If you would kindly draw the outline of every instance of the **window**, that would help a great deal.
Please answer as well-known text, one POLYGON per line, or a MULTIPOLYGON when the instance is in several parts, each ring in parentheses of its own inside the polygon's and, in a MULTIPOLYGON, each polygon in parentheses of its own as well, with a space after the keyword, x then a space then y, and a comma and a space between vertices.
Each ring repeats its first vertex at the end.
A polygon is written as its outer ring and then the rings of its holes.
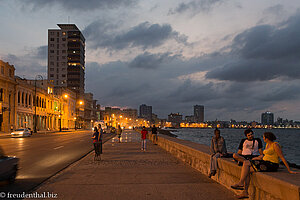
POLYGON ((67 68, 62 68, 62 71, 65 71, 66 69, 67 68))
POLYGON ((59 44, 57 44, 57 49, 59 49, 59 44))
POLYGON ((1 74, 5 75, 4 74, 4 66, 1 66, 1 74))
POLYGON ((62 47, 65 47, 67 45, 63 44, 62 43, 62 47))
POLYGON ((50 32, 50 35, 54 35, 54 32, 50 32))
POLYGON ((11 69, 9 69, 9 76, 13 78, 13 70, 11 69))
POLYGON ((50 74, 50 77, 54 77, 54 74, 50 74))
POLYGON ((57 43, 59 43, 59 38, 57 38, 57 43))
POLYGON ((54 47, 54 44, 50 44, 50 47, 54 47))
POLYGON ((54 65, 54 62, 50 62, 50 65, 54 65))
POLYGON ((59 37, 59 32, 57 32, 57 37, 59 37))
POLYGON ((62 74, 62 77, 66 77, 66 75, 64 74, 62 74))
POLYGON ((66 41, 66 38, 62 38, 62 41, 66 41))
POLYGON ((62 53, 66 53, 66 50, 62 50, 62 53))
POLYGON ((54 53, 54 50, 50 50, 50 53, 54 53))
POLYGON ((50 38, 50 41, 54 41, 54 38, 50 38))
POLYGON ((62 56, 62 59, 66 59, 66 56, 62 56))
POLYGON ((20 92, 18 92, 18 102, 20 105, 20 92))
POLYGON ((54 71, 54 68, 50 68, 50 71, 54 71))

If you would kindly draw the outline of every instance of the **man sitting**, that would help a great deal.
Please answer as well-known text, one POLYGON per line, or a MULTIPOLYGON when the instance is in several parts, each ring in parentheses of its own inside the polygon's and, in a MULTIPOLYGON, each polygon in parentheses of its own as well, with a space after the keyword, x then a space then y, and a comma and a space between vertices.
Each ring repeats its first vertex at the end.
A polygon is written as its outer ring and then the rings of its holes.
POLYGON ((253 131, 250 129, 248 129, 244 131, 244 133, 247 138, 242 139, 240 143, 238 152, 233 154, 233 158, 238 161, 241 162, 245 162, 243 161, 248 160, 263 154, 262 147, 262 143, 261 139, 257 138, 254 138, 253 131))

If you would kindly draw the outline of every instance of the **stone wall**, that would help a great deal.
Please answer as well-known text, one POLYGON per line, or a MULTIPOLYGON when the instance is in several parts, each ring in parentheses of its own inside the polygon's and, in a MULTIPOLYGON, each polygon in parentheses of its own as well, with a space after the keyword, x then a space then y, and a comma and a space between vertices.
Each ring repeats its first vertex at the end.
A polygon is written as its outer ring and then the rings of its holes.
MULTIPOLYGON (((256 172, 251 175, 251 180, 249 189, 250 199, 257 200, 285 199, 286 200, 299 200, 300 192, 300 174, 289 174, 285 168, 286 167, 281 165, 278 172, 256 172)), ((209 161, 210 160, 209 147, 204 145, 182 140, 163 135, 159 135, 158 140, 158 145, 179 159, 188 164, 205 175, 208 175, 209 161)), ((231 158, 222 158, 217 160, 219 169, 216 175, 211 178, 231 190, 230 186, 237 182, 239 179, 241 171, 241 167, 236 164, 231 158)), ((232 190, 237 193, 241 191, 232 190)), ((151 134, 149 134, 149 138, 151 139, 151 134)))

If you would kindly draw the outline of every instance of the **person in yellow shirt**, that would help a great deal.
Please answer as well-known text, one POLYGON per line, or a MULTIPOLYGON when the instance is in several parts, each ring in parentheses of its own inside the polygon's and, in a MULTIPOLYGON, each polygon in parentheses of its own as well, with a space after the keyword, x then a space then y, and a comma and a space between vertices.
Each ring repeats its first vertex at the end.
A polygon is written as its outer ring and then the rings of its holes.
POLYGON ((277 171, 277 170, 279 166, 279 158, 281 159, 289 172, 293 174, 298 173, 296 172, 291 170, 282 152, 281 147, 277 142, 273 142, 276 140, 276 136, 271 132, 265 132, 263 135, 264 142, 266 143, 266 147, 264 151, 263 150, 263 155, 256 157, 251 160, 244 160, 241 172, 241 176, 239 182, 231 186, 231 188, 241 190, 243 190, 242 194, 237 198, 241 199, 248 198, 248 189, 250 181, 250 172, 254 171, 267 172, 272 172, 277 171))

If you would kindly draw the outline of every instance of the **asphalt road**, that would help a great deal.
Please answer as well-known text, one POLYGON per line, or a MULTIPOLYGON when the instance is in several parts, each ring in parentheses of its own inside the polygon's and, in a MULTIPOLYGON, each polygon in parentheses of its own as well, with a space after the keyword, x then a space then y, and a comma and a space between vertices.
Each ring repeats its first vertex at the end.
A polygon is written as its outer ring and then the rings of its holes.
MULTIPOLYGON (((18 175, 15 184, 9 185, 5 182, 0 182, 0 192, 5 192, 18 193, 27 192, 31 190, 47 179, 66 167, 83 157, 93 149, 92 138, 91 140, 92 131, 79 131, 75 132, 51 133, 43 134, 39 133, 30 137, 22 138, 0 137, 0 144, 6 155, 13 156, 20 158, 18 175)), ((104 142, 110 138, 111 134, 104 134, 104 142)))

